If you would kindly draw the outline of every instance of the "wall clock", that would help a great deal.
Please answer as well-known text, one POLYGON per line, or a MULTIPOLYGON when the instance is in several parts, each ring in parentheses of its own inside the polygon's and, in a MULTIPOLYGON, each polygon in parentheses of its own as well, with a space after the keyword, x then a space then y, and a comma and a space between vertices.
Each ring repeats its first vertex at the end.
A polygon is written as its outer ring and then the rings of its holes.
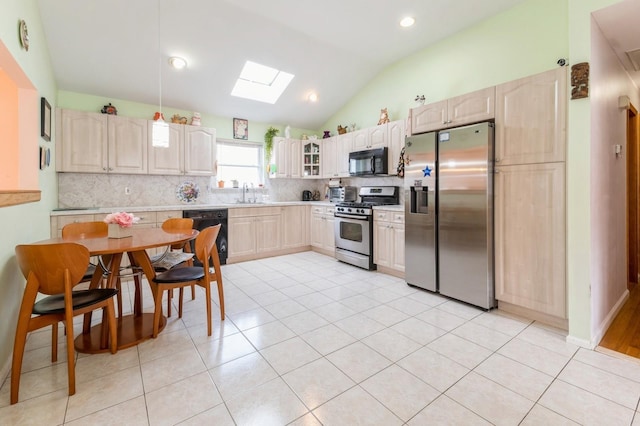
POLYGON ((27 51, 29 50, 29 38, 27 26, 26 22, 24 20, 20 20, 19 27, 19 31, 20 41, 23 48, 27 51))

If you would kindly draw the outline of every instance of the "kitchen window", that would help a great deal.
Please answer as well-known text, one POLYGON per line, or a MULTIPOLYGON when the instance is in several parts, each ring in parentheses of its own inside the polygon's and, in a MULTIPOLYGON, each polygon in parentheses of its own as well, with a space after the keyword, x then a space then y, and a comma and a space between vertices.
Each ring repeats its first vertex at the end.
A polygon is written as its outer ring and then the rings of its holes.
POLYGON ((256 186, 263 184, 264 168, 264 164, 263 160, 264 156, 263 144, 255 142, 240 142, 222 139, 217 139, 217 156, 218 160, 217 177, 218 181, 227 181, 236 180, 241 184, 247 183, 256 186))

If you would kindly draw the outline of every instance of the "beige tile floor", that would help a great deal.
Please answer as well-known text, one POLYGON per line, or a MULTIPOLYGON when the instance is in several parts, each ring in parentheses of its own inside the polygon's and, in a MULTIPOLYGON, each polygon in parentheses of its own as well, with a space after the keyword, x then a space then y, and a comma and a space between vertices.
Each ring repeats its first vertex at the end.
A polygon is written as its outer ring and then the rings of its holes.
MULTIPOLYGON (((486 312, 408 286, 400 279, 355 268, 314 252, 304 253, 223 266, 227 319, 221 323, 216 307, 213 336, 207 337, 202 291, 194 301, 188 299, 182 320, 174 314, 159 337, 113 355, 77 355, 77 394, 67 396, 67 373, 62 336, 58 364, 50 364, 49 330, 31 334, 21 376, 20 403, 9 406, 9 378, 0 387, 0 425, 176 425, 431 425, 440 424, 553 425, 558 424, 639 425, 638 404, 640 397, 640 363, 567 344, 564 332, 498 311, 486 312)), ((144 304, 150 312, 152 303, 147 290, 144 304)), ((124 302, 131 309, 131 288, 124 302)))

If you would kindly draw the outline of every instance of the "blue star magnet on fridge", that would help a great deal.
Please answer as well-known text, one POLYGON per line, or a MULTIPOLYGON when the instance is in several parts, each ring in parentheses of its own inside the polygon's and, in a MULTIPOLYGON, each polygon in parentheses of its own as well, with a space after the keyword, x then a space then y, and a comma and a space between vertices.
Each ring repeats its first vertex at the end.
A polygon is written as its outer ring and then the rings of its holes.
POLYGON ((430 177, 433 169, 426 165, 424 169, 422 169, 423 175, 423 177, 430 177))

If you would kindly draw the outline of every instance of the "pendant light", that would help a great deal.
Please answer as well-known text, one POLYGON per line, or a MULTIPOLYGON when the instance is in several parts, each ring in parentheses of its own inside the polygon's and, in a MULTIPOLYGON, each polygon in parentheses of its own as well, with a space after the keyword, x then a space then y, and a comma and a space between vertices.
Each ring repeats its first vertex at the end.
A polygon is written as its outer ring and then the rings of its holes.
POLYGON ((152 147, 169 148, 169 125, 164 120, 162 112, 162 76, 161 69, 162 65, 160 45, 160 0, 158 0, 158 16, 157 37, 158 59, 159 90, 159 110, 154 119, 155 120, 152 127, 152 147))

